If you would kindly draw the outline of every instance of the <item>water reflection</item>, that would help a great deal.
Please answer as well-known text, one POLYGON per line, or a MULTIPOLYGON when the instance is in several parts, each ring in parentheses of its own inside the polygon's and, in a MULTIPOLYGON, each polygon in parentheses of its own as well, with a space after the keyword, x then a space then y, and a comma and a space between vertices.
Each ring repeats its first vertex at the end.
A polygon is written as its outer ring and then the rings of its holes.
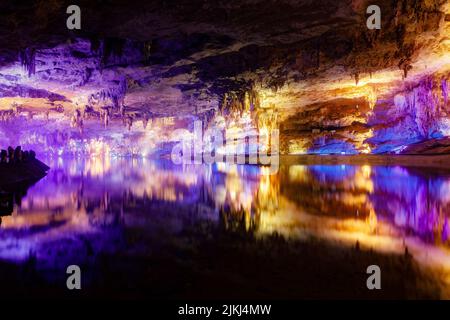
POLYGON ((146 159, 61 159, 47 160, 52 168, 47 176, 32 187, 19 203, 14 207, 12 215, 3 217, 0 233, 0 259, 27 260, 30 254, 52 265, 64 254, 73 257, 85 256, 88 251, 113 251, 124 245, 122 237, 125 229, 140 230, 151 234, 163 229, 166 235, 175 235, 194 222, 204 220, 219 224, 231 232, 253 232, 259 237, 276 232, 287 237, 318 237, 344 245, 354 245, 356 241, 362 246, 385 252, 403 252, 406 247, 419 262, 440 270, 440 275, 450 288, 450 173, 431 170, 399 167, 335 165, 303 165, 281 166, 278 175, 270 175, 264 167, 217 164, 212 166, 204 165, 175 166, 167 161, 153 161, 146 159), (86 237, 91 239, 87 246, 86 237))

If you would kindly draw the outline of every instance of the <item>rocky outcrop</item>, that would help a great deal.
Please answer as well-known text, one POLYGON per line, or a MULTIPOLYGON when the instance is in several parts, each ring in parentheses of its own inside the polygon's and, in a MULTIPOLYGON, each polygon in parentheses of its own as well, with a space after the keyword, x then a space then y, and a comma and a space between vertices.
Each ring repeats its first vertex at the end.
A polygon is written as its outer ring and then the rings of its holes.
POLYGON ((16 147, 15 153, 13 150, 8 155, 6 151, 2 150, 0 166, 0 192, 15 190, 15 188, 33 183, 42 178, 47 174, 49 167, 34 157, 34 152, 27 153, 28 151, 19 155, 22 151, 16 147))

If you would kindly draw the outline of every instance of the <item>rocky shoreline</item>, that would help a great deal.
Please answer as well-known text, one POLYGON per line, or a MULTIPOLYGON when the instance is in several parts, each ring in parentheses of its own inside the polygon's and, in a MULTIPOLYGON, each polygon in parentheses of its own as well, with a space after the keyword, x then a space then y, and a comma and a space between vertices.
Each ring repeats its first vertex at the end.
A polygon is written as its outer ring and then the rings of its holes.
POLYGON ((450 168, 450 154, 432 155, 433 154, 419 155, 407 155, 403 154, 397 155, 389 155, 385 154, 377 155, 369 154, 371 155, 303 155, 280 155, 280 165, 336 165, 340 164, 347 165, 360 165, 383 166, 389 166, 394 165, 412 167, 440 168, 446 170, 450 168))
POLYGON ((44 177, 50 168, 38 159, 36 159, 34 151, 27 151, 23 152, 20 147, 13 149, 10 147, 8 151, 2 149, 1 156, 2 154, 0 165, 0 192, 5 191, 11 191, 8 189, 14 189, 15 186, 21 185, 36 181, 44 177))

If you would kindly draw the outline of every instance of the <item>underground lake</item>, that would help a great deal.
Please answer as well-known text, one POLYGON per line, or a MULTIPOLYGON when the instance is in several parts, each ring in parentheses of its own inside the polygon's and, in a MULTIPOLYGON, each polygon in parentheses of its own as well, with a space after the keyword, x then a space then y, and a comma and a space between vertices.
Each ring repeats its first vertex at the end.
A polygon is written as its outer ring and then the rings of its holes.
POLYGON ((0 298, 37 300, 180 301, 166 310, 164 320, 172 315, 216 315, 213 304, 193 305, 206 300, 223 302, 234 317, 243 310, 232 302, 255 301, 247 308, 255 312, 271 305, 274 315, 282 309, 274 300, 284 301, 297 312, 299 300, 324 299, 450 299, 450 1, 446 0, 207 0, 152 0, 64 1, 0 1, 0 298))

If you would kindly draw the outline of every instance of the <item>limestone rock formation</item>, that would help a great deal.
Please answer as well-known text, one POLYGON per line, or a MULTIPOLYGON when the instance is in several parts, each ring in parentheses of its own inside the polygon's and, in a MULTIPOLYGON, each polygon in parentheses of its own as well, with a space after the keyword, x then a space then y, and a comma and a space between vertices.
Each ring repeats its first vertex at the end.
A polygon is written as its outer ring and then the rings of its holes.
POLYGON ((53 0, 18 4, 12 0, 0 3, 0 143, 5 144, 18 143, 58 154, 64 153, 109 151, 120 154, 149 154, 159 152, 178 138, 172 132, 178 128, 191 129, 194 120, 202 120, 207 127, 217 116, 226 118, 226 127, 235 125, 232 119, 248 112, 248 122, 241 127, 259 130, 280 129, 280 148, 283 153, 400 153, 410 144, 448 137, 450 133, 448 87, 450 72, 450 4, 444 0, 381 0, 377 2, 382 12, 381 30, 368 30, 366 8, 372 2, 363 0, 202 1, 114 1, 104 7, 89 1, 80 1, 83 20, 82 29, 69 31, 65 25, 65 1, 53 0))

